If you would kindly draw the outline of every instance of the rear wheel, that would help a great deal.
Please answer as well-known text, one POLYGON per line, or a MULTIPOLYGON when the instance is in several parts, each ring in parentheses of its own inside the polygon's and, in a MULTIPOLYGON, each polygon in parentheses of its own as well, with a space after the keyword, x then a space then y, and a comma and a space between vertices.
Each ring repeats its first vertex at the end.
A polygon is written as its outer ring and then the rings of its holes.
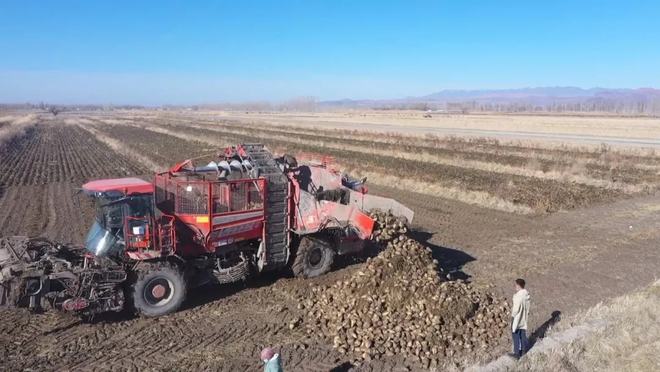
POLYGON ((134 309, 138 314, 149 317, 155 317, 160 316, 174 312, 179 309, 186 297, 186 287, 183 273, 175 267, 166 263, 160 263, 156 264, 151 264, 138 270, 136 282, 133 286, 132 300, 134 309))
POLYGON ((300 242, 292 267, 292 271, 296 277, 311 278, 327 273, 329 271, 334 260, 335 252, 330 244, 320 239, 309 237, 303 237, 300 242))

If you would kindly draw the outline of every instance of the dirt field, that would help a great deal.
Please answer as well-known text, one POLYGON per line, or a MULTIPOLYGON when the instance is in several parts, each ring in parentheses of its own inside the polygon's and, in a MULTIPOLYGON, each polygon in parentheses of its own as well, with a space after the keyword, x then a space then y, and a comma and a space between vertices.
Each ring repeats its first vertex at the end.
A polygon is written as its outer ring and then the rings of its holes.
MULTIPOLYGON (((497 292, 510 297, 512 279, 526 277, 533 299, 532 325, 539 328, 555 310, 567 315, 646 284, 659 275, 660 199, 656 191, 660 183, 660 157, 651 151, 615 151, 607 147, 595 149, 503 143, 487 140, 371 134, 347 130, 306 128, 203 117, 190 118, 188 114, 146 112, 103 115, 90 113, 62 115, 55 120, 41 120, 0 147, 0 191, 0 234, 42 235, 59 240, 81 243, 89 223, 89 211, 77 205, 71 195, 86 179, 148 174, 153 165, 166 166, 185 157, 203 156, 228 143, 262 141, 278 151, 327 153, 335 157, 338 164, 358 176, 368 175, 371 193, 394 197, 415 211, 415 237, 431 248, 443 267, 481 286, 493 285, 497 292)), ((80 324, 76 319, 60 314, 29 315, 22 311, 3 311, 0 317, 0 352, 5 370, 101 369, 220 370, 259 370, 258 352, 263 345, 273 345, 283 354, 285 370, 349 370, 352 360, 298 327, 289 328, 289 320, 304 316, 292 294, 309 287, 310 282, 282 277, 265 277, 243 286, 198 289, 183 311, 160 319, 100 318, 91 324, 80 324)), ((360 365, 359 370, 421 369, 416 362, 397 356, 360 365)), ((361 265, 342 261, 331 274, 311 281, 314 285, 328 284, 347 277, 361 265)), ((475 356, 475 360, 491 357, 507 350, 505 343, 475 356)), ((447 366, 464 362, 447 358, 447 366)))
POLYGON ((87 180, 100 177, 116 177, 146 173, 144 168, 132 162, 86 134, 82 129, 59 122, 31 126, 22 134, 12 138, 0 148, 0 207, 4 211, 0 217, 0 229, 3 235, 18 234, 25 234, 33 236, 43 235, 65 241, 73 241, 80 242, 86 232, 85 217, 80 215, 79 210, 74 204, 74 192, 87 180))

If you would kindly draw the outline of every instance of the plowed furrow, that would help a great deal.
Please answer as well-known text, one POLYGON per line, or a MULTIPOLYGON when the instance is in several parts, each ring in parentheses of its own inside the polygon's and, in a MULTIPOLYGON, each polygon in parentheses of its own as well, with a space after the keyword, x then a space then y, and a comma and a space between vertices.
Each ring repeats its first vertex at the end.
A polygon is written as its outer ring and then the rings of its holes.
POLYGON ((91 137, 87 132, 76 126, 59 126, 55 124, 42 124, 30 129, 23 135, 12 139, 0 152, 1 171, 0 184, 7 186, 44 184, 55 182, 68 182, 81 183, 91 178, 116 177, 147 173, 145 169, 110 149, 104 144, 91 137))

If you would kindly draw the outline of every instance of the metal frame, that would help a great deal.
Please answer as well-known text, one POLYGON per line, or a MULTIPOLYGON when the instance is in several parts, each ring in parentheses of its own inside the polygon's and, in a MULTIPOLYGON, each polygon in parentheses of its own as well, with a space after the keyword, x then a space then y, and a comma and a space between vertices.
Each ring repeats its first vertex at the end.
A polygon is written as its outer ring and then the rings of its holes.
POLYGON ((267 201, 267 184, 265 178, 245 178, 234 180, 219 181, 197 180, 190 180, 185 177, 172 176, 169 172, 155 174, 154 207, 158 209, 159 198, 163 196, 160 192, 165 192, 168 201, 171 194, 173 198, 172 210, 158 211, 189 225, 195 226, 205 236, 204 249, 209 253, 214 251, 220 246, 243 240, 253 238, 254 232, 258 229, 262 238, 264 234, 265 208, 267 201), (183 198, 183 190, 189 185, 204 190, 206 208, 205 213, 187 213, 180 212, 180 202, 183 198), (248 208, 250 201, 250 187, 246 187, 244 196, 245 210, 232 210, 232 196, 231 185, 245 185, 254 183, 261 197, 261 206, 257 208, 248 208), (228 207, 227 211, 216 213, 214 207, 217 196, 228 207), (237 217, 224 223, 216 223, 219 217, 233 217, 237 217), (226 195, 220 195, 216 187, 224 187, 228 187, 226 195), (247 214, 246 218, 239 218, 247 214))

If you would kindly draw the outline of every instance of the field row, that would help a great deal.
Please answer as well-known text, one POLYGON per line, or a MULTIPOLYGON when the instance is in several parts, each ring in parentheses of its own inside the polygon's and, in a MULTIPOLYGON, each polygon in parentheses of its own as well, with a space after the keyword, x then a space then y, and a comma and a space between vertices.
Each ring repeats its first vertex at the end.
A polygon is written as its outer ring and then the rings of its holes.
MULTIPOLYGON (((506 174, 519 174, 538 178, 551 179, 566 179, 573 182, 616 188, 627 185, 639 185, 660 182, 660 175, 628 164, 605 165, 592 162, 580 162, 576 155, 566 153, 560 158, 550 159, 499 153, 473 151, 474 146, 463 146, 462 149, 433 148, 422 146, 399 144, 390 144, 386 146, 380 143, 363 139, 340 139, 327 136, 311 134, 298 134, 294 132, 279 132, 260 127, 258 132, 280 138, 296 138, 300 141, 321 143, 325 147, 340 147, 349 148, 353 150, 381 155, 389 155, 417 161, 459 166, 463 168, 472 168, 506 174)), ((242 130, 240 126, 222 124, 220 128, 231 130, 242 130)))
MULTIPOLYGON (((149 138, 160 128, 168 132, 169 139, 162 140, 174 148, 193 152, 200 147, 200 142, 204 141, 206 145, 260 141, 265 143, 275 150, 281 152, 285 151, 293 153, 308 152, 322 153, 334 156, 343 167, 361 175, 368 175, 378 183, 380 176, 382 183, 389 183, 393 179, 399 179, 398 186, 410 190, 430 185, 430 191, 441 196, 461 199, 461 192, 474 199, 473 204, 482 203, 497 207, 488 198, 499 200, 522 211, 526 208, 536 211, 553 211, 583 206, 596 202, 608 200, 620 194, 615 190, 609 190, 592 186, 551 181, 522 176, 501 174, 440 164, 416 162, 393 156, 373 156, 364 152, 343 150, 315 145, 310 145, 296 139, 284 140, 270 136, 257 130, 249 134, 224 128, 206 128, 163 124, 157 127, 148 124, 143 128, 139 127, 140 123, 136 122, 134 126, 105 126, 107 131, 118 138, 149 138), (440 194, 453 191, 453 195, 440 194)), ((158 152, 158 144, 150 145, 145 143, 144 146, 153 146, 148 151, 153 154, 158 152)), ((183 152, 173 152, 171 161, 177 161, 183 152)))
POLYGON ((580 152, 565 152, 550 158, 535 156, 531 148, 526 156, 511 154, 492 144, 494 151, 482 151, 488 140, 474 141, 454 147, 432 147, 416 143, 387 143, 378 141, 379 137, 371 136, 369 140, 362 134, 351 137, 340 135, 329 135, 326 130, 315 133, 304 130, 287 129, 270 125, 249 126, 223 122, 218 124, 183 123, 179 120, 156 121, 152 119, 144 119, 147 123, 191 126, 198 128, 222 129, 228 133, 239 133, 246 136, 256 131, 273 139, 302 142, 310 145, 362 152, 378 156, 393 156, 413 161, 441 164, 511 175, 520 175, 548 180, 557 180, 620 190, 630 194, 654 190, 660 182, 660 172, 654 172, 648 167, 660 169, 660 158, 644 157, 646 163, 639 163, 624 154, 600 154, 600 161, 593 161, 580 152))
POLYGON ((146 155, 156 163, 164 167, 171 166, 175 162, 191 158, 195 158, 207 156, 214 157, 218 148, 198 141, 194 141, 190 143, 185 143, 175 137, 166 134, 153 131, 136 130, 136 128, 130 126, 114 124, 95 124, 94 127, 105 135, 118 139, 123 145, 127 146, 135 151, 146 155))
POLYGON ((63 125, 59 123, 50 123, 46 125, 39 124, 29 128, 21 135, 12 138, 0 148, 0 185, 5 187, 17 185, 31 185, 61 182, 69 182, 80 183, 93 178, 115 177, 145 173, 145 169, 120 154, 115 153, 109 147, 93 138, 85 131, 75 126, 63 125))
POLYGON ((86 131, 76 126, 67 125, 57 119, 26 127, 14 133, 0 148, 0 209, 4 211, 0 216, 0 235, 14 235, 43 236, 63 242, 83 243, 85 233, 93 217, 93 213, 84 196, 73 196, 81 184, 91 179, 146 174, 147 170, 139 164, 114 151, 104 144, 95 139, 86 131))
POLYGON ((0 208, 3 212, 0 216, 0 236, 22 235, 35 237, 42 236, 64 243, 69 242, 77 244, 83 244, 85 235, 94 217, 93 208, 83 195, 76 196, 76 189, 81 185, 67 182, 60 182, 44 185, 27 185, 6 187, 0 200, 0 208))
POLYGON ((247 122, 233 119, 212 120, 169 115, 161 118, 155 118, 159 121, 169 121, 187 124, 192 123, 208 125, 227 125, 243 128, 257 128, 287 134, 291 133, 313 135, 329 140, 340 139, 353 141, 357 139, 359 144, 370 143, 409 146, 426 151, 439 151, 440 155, 447 150, 461 154, 483 153, 502 156, 512 156, 523 165, 531 158, 552 162, 569 163, 574 162, 576 158, 602 165, 609 165, 613 162, 623 162, 631 165, 638 164, 657 166, 660 161, 660 153, 652 150, 618 151, 613 150, 606 146, 595 149, 567 145, 563 146, 549 146, 504 142, 490 138, 464 138, 452 136, 442 136, 430 135, 420 136, 397 134, 388 132, 375 134, 374 132, 340 129, 325 129, 318 126, 303 127, 290 125, 270 124, 263 122, 247 122))

